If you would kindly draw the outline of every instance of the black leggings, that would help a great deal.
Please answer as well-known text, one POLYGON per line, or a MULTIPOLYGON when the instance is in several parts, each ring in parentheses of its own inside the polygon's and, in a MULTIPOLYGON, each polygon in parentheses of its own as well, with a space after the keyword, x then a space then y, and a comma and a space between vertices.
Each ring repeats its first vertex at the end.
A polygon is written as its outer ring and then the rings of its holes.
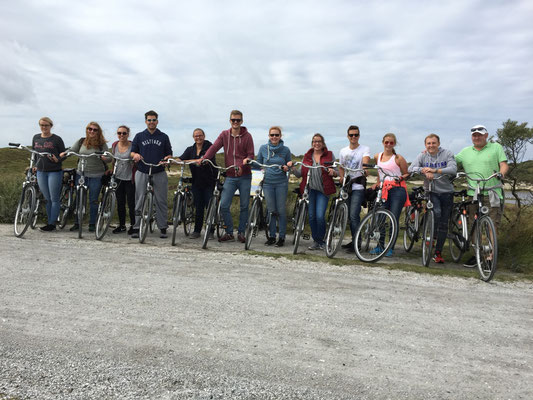
POLYGON ((129 211, 130 225, 134 226, 135 222, 135 186, 132 181, 128 181, 117 179, 118 186, 116 190, 117 200, 117 206, 119 221, 120 226, 125 226, 126 220, 126 199, 129 211))

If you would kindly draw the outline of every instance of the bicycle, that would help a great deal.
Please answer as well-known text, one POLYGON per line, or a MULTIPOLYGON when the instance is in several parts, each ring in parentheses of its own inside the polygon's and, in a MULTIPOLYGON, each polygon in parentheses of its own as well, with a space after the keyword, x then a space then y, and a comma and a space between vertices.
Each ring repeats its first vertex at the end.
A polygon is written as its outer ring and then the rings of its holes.
MULTIPOLYGON (((257 234, 260 229, 264 229, 268 241, 270 238, 270 223, 272 219, 273 213, 266 211, 266 204, 263 189, 264 179, 262 179, 257 189, 256 190, 252 200, 252 204, 249 215, 245 231, 245 249, 248 250, 251 245, 252 238, 257 236, 257 234)), ((275 164, 270 165, 262 164, 254 160, 250 160, 249 163, 255 163, 261 168, 283 168, 283 166, 275 164)))
MULTIPOLYGON (((306 178, 306 182, 304 187, 304 191, 298 201, 298 206, 296 218, 296 226, 294 231, 293 246, 293 254, 297 254, 298 249, 300 240, 302 236, 305 225, 305 220, 307 219, 309 204, 309 187, 310 173, 308 173, 306 178)), ((304 166, 311 169, 329 169, 325 166, 320 165, 314 166, 305 164, 301 162, 295 162, 293 166, 299 165, 304 166)))
POLYGON ((60 197, 60 212, 58 218, 57 224, 58 228, 63 229, 66 225, 68 219, 70 215, 74 212, 75 208, 75 191, 76 193, 75 185, 76 187, 75 180, 76 172, 75 168, 71 168, 67 169, 63 169, 63 180, 61 192, 60 197))
MULTIPOLYGON (((383 189, 383 180, 380 181, 376 199, 373 205, 369 205, 369 212, 361 221, 354 238, 354 248, 356 255, 361 261, 368 262, 375 262, 382 258, 393 245, 395 243, 398 233, 398 225, 394 216, 390 210, 384 208, 383 189)), ((380 167, 367 164, 363 164, 363 167, 378 170, 386 177, 397 179, 397 177, 390 175, 380 167)))
POLYGON ((183 223, 184 233, 187 237, 189 235, 195 220, 195 209, 193 195, 190 185, 192 182, 192 177, 184 177, 184 171, 185 165, 193 164, 195 162, 184 162, 169 158, 168 163, 173 163, 181 165, 181 172, 176 191, 174 193, 173 202, 172 225, 173 223, 172 242, 173 247, 176 242, 176 234, 179 224, 183 223))
MULTIPOLYGON (((496 271, 498 247, 496 230, 494 224, 489 214, 489 207, 483 205, 482 200, 483 195, 484 183, 496 177, 501 179, 501 175, 498 171, 486 178, 479 178, 480 174, 468 174, 464 172, 459 172, 456 177, 466 177, 470 180, 476 182, 474 193, 472 200, 467 200, 461 191, 462 199, 458 207, 454 209, 450 223, 450 233, 452 244, 449 246, 455 246, 464 254, 471 246, 474 250, 478 269, 480 276, 483 281, 488 282, 492 279, 496 271), (476 205, 474 220, 469 232, 467 228, 467 205, 476 205), (461 211, 459 215, 453 213, 457 210, 461 211)), ((455 260, 454 256, 451 257, 455 260)))
POLYGON ((157 164, 148 163, 142 159, 140 161, 144 164, 149 167, 148 178, 141 209, 141 215, 139 229, 139 242, 144 243, 149 229, 151 234, 155 229, 156 220, 154 202, 155 194, 153 184, 153 177, 152 168, 161 166, 161 163, 167 163, 167 160, 163 160, 157 164))
POLYGON ((239 168, 234 165, 227 167, 221 167, 215 164, 208 159, 205 159, 201 162, 211 164, 211 166, 217 169, 217 173, 216 182, 213 190, 213 194, 208 204, 205 222, 205 231, 202 245, 202 249, 206 249, 208 241, 212 235, 216 226, 217 233, 217 237, 220 238, 225 228, 225 225, 220 210, 221 193, 223 188, 223 184, 221 181, 221 176, 226 171, 232 168, 239 168))
POLYGON ((102 186, 102 198, 99 204, 96 224, 95 235, 97 240, 101 240, 106 233, 113 218, 116 201, 116 190, 118 186, 115 176, 118 164, 121 162, 132 162, 131 158, 120 158, 115 156, 111 153, 106 151, 102 154, 115 160, 112 173, 107 184, 107 185, 102 186))
POLYGON ((103 152, 96 152, 89 154, 81 154, 68 150, 65 154, 66 158, 73 155, 80 159, 79 170, 79 177, 78 182, 76 186, 76 203, 74 211, 77 218, 78 230, 78 238, 82 239, 83 225, 83 220, 86 210, 86 204, 88 188, 85 182, 85 169, 88 158, 93 157, 99 157, 103 155, 103 152))
POLYGON ((351 188, 350 176, 348 172, 358 173, 359 172, 364 172, 364 169, 354 169, 346 167, 336 161, 332 166, 344 168, 345 172, 343 182, 341 183, 339 192, 332 202, 332 210, 330 214, 326 237, 326 243, 325 248, 327 257, 333 258, 341 245, 345 235, 349 212, 347 201, 349 197, 349 192, 351 188))
POLYGON ((405 215, 405 223, 403 237, 403 244, 405 252, 410 252, 415 242, 419 241, 421 234, 421 229, 423 225, 424 208, 423 204, 424 200, 424 187, 415 187, 410 195, 410 199, 411 205, 406 208, 405 215))
POLYGON ((9 146, 19 149, 25 150, 31 153, 29 168, 27 169, 25 179, 22 184, 22 190, 15 214, 14 227, 14 233, 16 237, 22 237, 30 226, 34 230, 35 229, 38 217, 38 213, 41 196, 37 181, 37 176, 34 168, 36 161, 36 157, 52 156, 52 154, 48 152, 38 152, 18 143, 9 143, 9 146))

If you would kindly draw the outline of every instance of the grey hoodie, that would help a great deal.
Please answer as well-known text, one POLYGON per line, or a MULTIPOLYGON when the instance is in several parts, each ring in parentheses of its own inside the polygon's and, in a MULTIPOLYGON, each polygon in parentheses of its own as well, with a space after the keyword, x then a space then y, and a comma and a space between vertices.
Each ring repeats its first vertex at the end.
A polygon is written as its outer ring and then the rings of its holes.
MULTIPOLYGON (((457 166, 454 155, 451 151, 439 147, 438 151, 436 156, 432 156, 429 152, 425 151, 419 154, 413 163, 408 167, 408 172, 414 172, 421 173, 422 168, 427 167, 431 168, 442 169, 442 174, 435 173, 435 177, 442 175, 449 175, 434 181, 433 192, 438 193, 442 193, 453 192, 454 190, 453 184, 451 183, 450 179, 454 177, 457 171, 457 166)), ((424 187, 428 189, 428 179, 424 178, 424 187)))

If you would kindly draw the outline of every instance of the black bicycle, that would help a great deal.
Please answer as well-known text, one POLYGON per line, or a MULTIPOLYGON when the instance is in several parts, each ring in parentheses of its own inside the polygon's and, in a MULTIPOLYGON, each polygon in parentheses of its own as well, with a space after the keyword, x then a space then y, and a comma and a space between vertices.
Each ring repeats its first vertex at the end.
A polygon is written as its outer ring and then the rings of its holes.
POLYGON ((76 184, 75 185, 76 169, 74 168, 67 169, 63 169, 63 179, 60 197, 60 212, 58 216, 57 224, 58 228, 63 229, 66 225, 68 219, 74 212, 76 204, 75 202, 76 184))
POLYGON ((52 154, 47 152, 39 152, 17 143, 9 143, 9 146, 19 149, 25 150, 31 153, 29 168, 27 169, 25 179, 22 184, 22 190, 15 214, 14 227, 14 233, 16 237, 22 237, 30 226, 33 230, 36 226, 41 194, 38 186, 36 173, 34 169, 37 157, 52 156, 52 154))
POLYGON ((174 246, 176 242, 176 235, 177 229, 180 224, 183 224, 184 233, 188 237, 195 222, 195 208, 193 194, 191 187, 192 181, 192 177, 184 177, 184 169, 186 165, 192 164, 195 162, 188 162, 178 161, 172 158, 167 160, 170 163, 174 163, 181 166, 180 178, 173 198, 173 205, 172 222, 173 226, 172 239, 172 245, 174 246))
POLYGON ((153 184, 153 176, 152 169, 156 167, 160 167, 163 163, 167 163, 167 160, 163 160, 157 164, 148 163, 143 159, 139 160, 144 164, 149 167, 148 177, 141 209, 141 215, 139 229, 139 242, 144 243, 149 229, 151 234, 155 229, 156 219, 154 203, 155 195, 153 184))

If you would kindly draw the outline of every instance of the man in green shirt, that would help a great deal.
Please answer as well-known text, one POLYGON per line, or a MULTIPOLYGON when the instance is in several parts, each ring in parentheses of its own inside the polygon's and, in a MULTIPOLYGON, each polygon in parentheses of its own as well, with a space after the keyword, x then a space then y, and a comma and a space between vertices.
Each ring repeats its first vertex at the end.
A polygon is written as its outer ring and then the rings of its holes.
MULTIPOLYGON (((488 142, 488 130, 482 125, 475 125, 471 130, 471 134, 473 146, 468 146, 455 156, 456 161, 458 165, 462 165, 467 174, 476 173, 485 178, 497 171, 504 177, 508 171, 507 158, 503 149, 499 143, 488 142)), ((498 229, 503 212, 503 208, 504 200, 502 188, 495 188, 494 191, 498 197, 489 194, 490 190, 483 190, 483 204, 489 207, 489 215, 498 229)), ((488 188, 501 185, 501 183, 497 178, 493 178, 484 185, 488 188)), ((464 266, 476 266, 476 261, 473 256, 464 266)), ((476 207, 471 207, 469 214, 471 222, 473 220, 473 212, 476 207)), ((469 180, 469 186, 476 187, 476 182, 469 180)), ((471 197, 474 193, 474 190, 469 189, 468 193, 471 197)))

